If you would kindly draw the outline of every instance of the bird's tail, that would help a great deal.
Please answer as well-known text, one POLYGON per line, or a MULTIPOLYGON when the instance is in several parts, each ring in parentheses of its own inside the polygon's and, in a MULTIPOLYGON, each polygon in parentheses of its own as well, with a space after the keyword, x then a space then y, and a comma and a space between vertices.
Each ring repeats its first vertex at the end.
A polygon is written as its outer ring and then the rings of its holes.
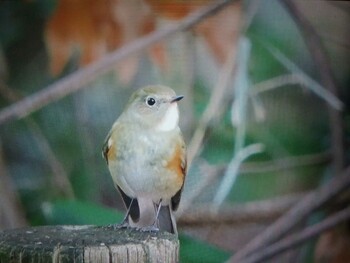
POLYGON ((134 227, 144 227, 151 226, 157 220, 157 224, 160 230, 165 231, 172 233, 177 234, 177 228, 174 214, 172 209, 171 204, 165 206, 161 206, 158 216, 158 221, 156 216, 157 210, 152 201, 152 200, 148 199, 138 198, 138 203, 139 207, 140 215, 137 221, 132 220, 129 216, 129 224, 134 227))
POLYGON ((177 235, 177 227, 174 214, 171 207, 171 203, 170 205, 164 206, 162 206, 159 212, 158 218, 158 222, 160 230, 163 230, 168 232, 173 233, 177 235))

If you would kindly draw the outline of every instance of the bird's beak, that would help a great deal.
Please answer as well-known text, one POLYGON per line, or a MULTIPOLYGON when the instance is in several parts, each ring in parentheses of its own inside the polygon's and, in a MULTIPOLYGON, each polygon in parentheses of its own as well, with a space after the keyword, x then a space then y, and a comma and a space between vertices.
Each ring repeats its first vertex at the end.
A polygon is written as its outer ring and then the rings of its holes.
POLYGON ((172 98, 170 102, 172 103, 175 102, 179 101, 185 96, 181 95, 178 95, 180 96, 176 96, 172 98))

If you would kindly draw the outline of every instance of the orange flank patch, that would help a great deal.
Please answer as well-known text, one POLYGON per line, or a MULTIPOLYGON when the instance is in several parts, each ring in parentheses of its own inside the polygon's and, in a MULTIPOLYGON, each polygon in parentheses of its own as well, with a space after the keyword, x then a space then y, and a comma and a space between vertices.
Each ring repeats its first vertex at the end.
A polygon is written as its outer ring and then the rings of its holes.
POLYGON ((112 161, 116 159, 116 148, 114 143, 113 143, 110 145, 109 146, 107 150, 107 156, 108 160, 112 160, 112 161))
POLYGON ((166 167, 171 170, 175 172, 177 175, 179 181, 180 179, 181 185, 183 183, 185 175, 186 165, 184 157, 184 152, 180 145, 176 149, 172 159, 169 161, 166 167))

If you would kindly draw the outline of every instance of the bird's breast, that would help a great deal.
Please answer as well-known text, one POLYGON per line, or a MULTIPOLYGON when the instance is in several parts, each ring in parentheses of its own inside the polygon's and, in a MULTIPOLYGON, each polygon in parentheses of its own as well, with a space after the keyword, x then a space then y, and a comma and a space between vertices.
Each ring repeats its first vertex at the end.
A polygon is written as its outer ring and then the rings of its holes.
POLYGON ((181 188, 183 180, 181 168, 181 151, 176 144, 178 133, 154 133, 145 131, 133 132, 132 129, 121 129, 118 135, 110 138, 114 147, 114 151, 115 157, 113 161, 109 162, 109 166, 114 182, 118 185, 129 195, 133 197, 141 196, 151 196, 153 200, 158 198, 169 199, 181 188))

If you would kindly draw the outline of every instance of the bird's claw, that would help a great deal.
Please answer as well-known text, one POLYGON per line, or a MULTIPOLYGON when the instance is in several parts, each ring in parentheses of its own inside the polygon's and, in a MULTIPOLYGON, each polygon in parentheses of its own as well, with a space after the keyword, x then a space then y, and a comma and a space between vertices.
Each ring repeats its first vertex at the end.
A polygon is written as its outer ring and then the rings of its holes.
POLYGON ((124 222, 120 224, 112 224, 108 225, 108 227, 113 228, 115 230, 123 229, 128 228, 131 226, 126 222, 124 222))
POLYGON ((156 226, 154 225, 150 225, 152 226, 149 226, 138 228, 140 231, 145 232, 158 232, 159 230, 160 229, 156 226))

